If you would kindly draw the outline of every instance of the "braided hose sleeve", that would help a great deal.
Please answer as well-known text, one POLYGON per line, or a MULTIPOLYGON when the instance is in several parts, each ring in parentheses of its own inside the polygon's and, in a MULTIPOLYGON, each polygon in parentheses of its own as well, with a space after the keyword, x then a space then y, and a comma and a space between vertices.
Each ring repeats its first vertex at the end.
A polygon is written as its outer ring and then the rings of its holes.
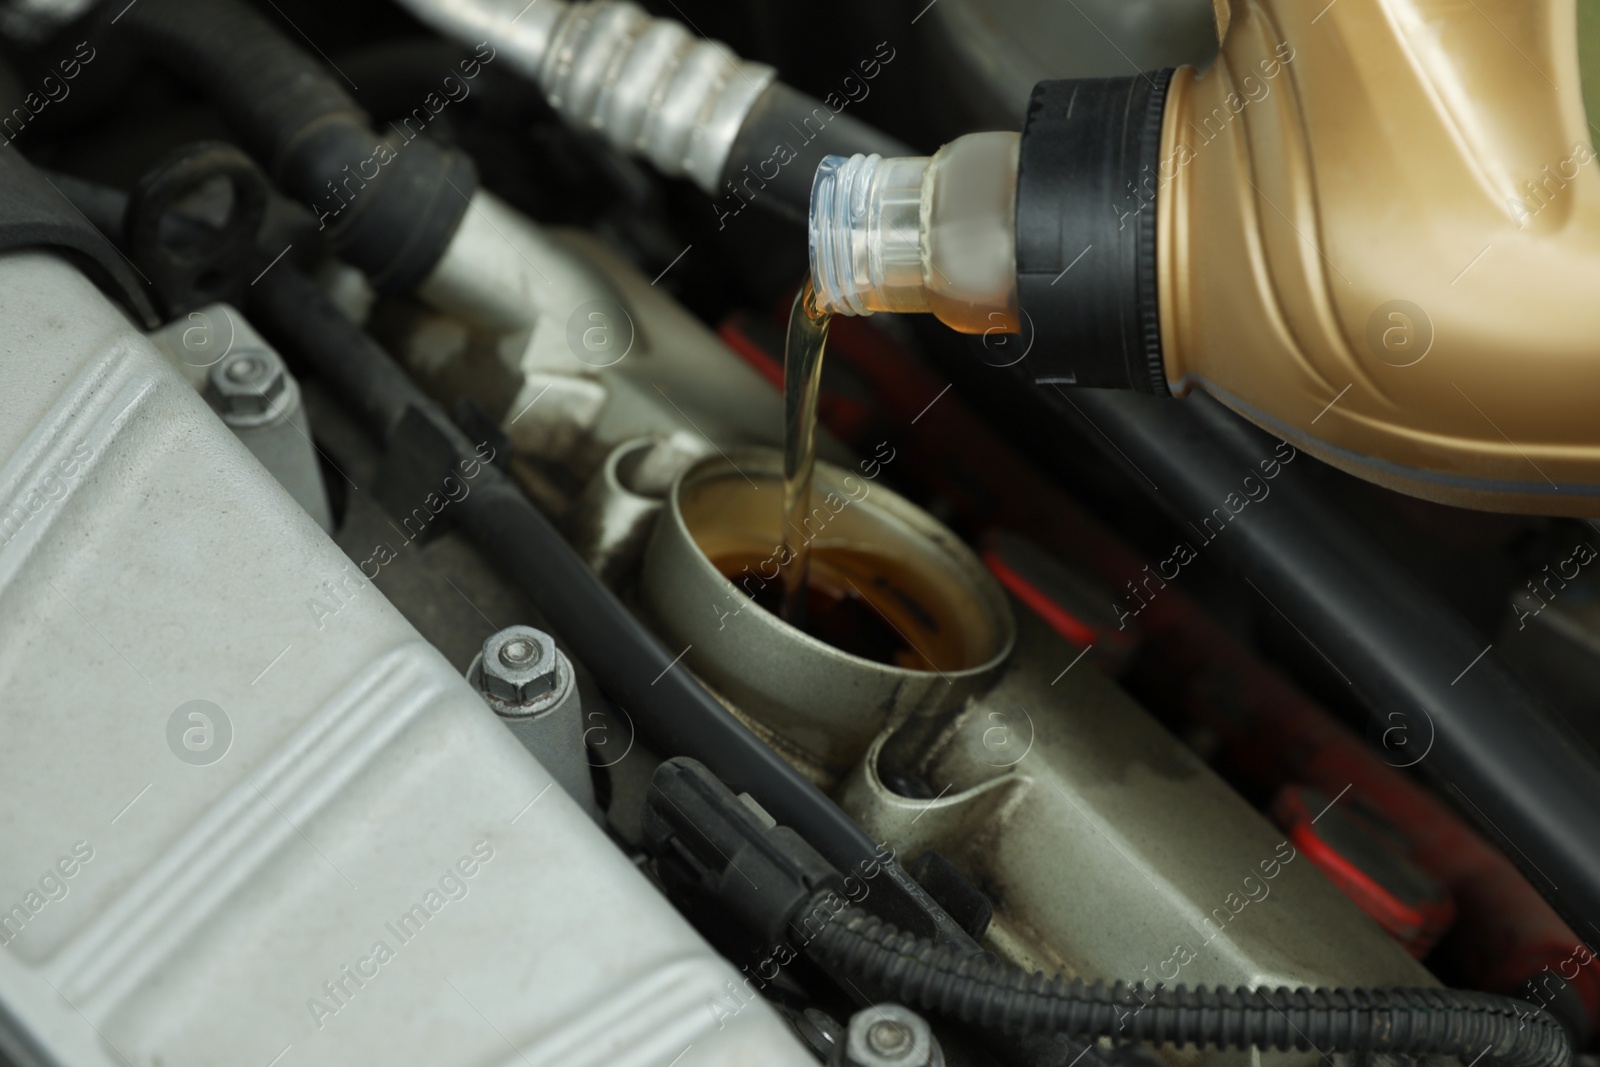
POLYGON ((902 932, 863 911, 848 907, 821 928, 806 947, 821 963, 879 987, 889 999, 1002 1033, 1059 1032, 1078 1038, 1222 1048, 1457 1055, 1469 1061, 1481 1056, 1503 1067, 1568 1067, 1572 1059, 1566 1033, 1552 1016, 1521 1000, 1484 993, 1437 988, 1312 989, 1147 987, 1063 979, 1025 971, 987 955, 963 954, 902 932))

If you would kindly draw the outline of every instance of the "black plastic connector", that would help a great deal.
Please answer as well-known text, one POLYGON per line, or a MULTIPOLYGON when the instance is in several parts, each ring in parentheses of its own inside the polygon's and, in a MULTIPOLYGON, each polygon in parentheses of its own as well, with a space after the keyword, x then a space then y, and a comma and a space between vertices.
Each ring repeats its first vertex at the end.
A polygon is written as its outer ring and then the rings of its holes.
POLYGON ((821 892, 843 892, 842 874, 791 828, 779 825, 734 794, 701 763, 680 756, 662 763, 652 778, 643 815, 644 845, 656 859, 656 870, 673 902, 693 914, 707 904, 732 917, 750 939, 750 948, 767 947, 786 939, 790 924, 821 892))

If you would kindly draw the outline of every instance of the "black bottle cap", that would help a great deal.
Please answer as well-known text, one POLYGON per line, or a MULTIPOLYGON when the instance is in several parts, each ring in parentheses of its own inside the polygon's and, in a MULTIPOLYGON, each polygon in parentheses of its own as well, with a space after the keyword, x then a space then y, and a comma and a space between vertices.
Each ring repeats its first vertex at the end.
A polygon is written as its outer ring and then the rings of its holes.
POLYGON ((1022 134, 1016 205, 1018 296, 1026 333, 1033 334, 1029 354, 1015 368, 1035 384, 1125 388, 1158 395, 1168 395, 1162 363, 1156 267, 1156 203, 1162 123, 1172 69, 1127 77, 1046 81, 1035 86, 1022 134))

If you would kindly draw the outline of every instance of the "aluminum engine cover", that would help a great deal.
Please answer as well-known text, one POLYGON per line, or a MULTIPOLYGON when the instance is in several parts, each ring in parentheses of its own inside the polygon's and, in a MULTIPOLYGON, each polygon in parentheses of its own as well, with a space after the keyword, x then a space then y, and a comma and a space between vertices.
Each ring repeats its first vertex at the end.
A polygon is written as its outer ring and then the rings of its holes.
POLYGON ((736 975, 648 884, 450 668, 281 489, 141 334, 76 270, 44 252, 0 256, 0 711, 0 1046, 20 1064, 269 1065, 330 1064, 809 1064, 813 1062, 764 1002, 718 1014, 736 975), (311 608, 331 583, 349 594, 331 616, 311 608))

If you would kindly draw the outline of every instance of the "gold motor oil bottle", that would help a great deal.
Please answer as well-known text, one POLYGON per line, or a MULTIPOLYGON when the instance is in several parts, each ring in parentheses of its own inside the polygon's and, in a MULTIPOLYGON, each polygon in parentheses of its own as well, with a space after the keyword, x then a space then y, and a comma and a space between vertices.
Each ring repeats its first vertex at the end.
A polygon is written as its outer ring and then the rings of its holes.
POLYGON ((1015 368, 1040 385, 1118 387, 1181 397, 1199 387, 1256 423, 1342 469, 1402 491, 1463 507, 1600 516, 1600 175, 1582 95, 1575 0, 1216 0, 1221 52, 1209 67, 1039 84, 1021 135, 969 134, 939 153, 964 155, 967 186, 960 194, 928 160, 828 161, 819 171, 812 212, 813 275, 821 303, 836 313, 928 310, 963 332, 1020 328, 1028 354, 1015 368), (946 218, 961 240, 934 236, 946 218), (1014 176, 1013 197, 994 194, 1014 176))

